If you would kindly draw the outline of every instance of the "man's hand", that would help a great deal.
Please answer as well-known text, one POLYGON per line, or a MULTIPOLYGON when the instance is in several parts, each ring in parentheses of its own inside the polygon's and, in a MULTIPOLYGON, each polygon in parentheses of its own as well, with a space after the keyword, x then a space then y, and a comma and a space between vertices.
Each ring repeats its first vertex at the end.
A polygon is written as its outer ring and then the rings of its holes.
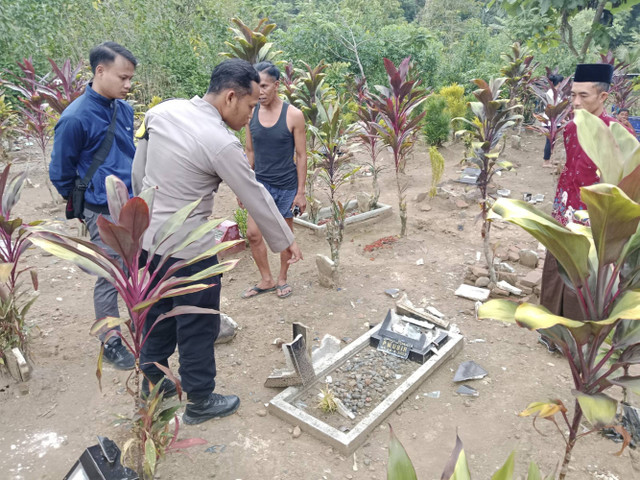
POLYGON ((292 208, 296 206, 298 206, 300 210, 300 214, 304 213, 306 209, 307 204, 306 199, 304 193, 297 193, 293 201, 292 208))
POLYGON ((294 241, 286 250, 288 251, 291 256, 292 257, 288 260, 288 264, 292 264, 297 262, 302 259, 303 259, 303 256, 301 251, 296 242, 294 241))

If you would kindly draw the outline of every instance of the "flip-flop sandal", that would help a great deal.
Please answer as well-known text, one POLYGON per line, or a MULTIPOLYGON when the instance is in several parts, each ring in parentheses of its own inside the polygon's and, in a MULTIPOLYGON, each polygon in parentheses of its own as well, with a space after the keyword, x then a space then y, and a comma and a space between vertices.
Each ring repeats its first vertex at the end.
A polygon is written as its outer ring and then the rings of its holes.
POLYGON ((279 298, 283 299, 288 297, 292 295, 293 291, 292 288, 289 292, 282 294, 280 292, 287 288, 291 288, 288 284, 284 283, 286 284, 276 286, 276 294, 279 298))
POLYGON ((264 293, 272 292, 276 290, 276 287, 266 288, 268 289, 262 289, 260 288, 256 285, 255 285, 249 289, 245 291, 241 294, 241 298, 246 299, 252 298, 260 295, 264 293), (256 292, 253 294, 247 294, 250 292, 256 292))

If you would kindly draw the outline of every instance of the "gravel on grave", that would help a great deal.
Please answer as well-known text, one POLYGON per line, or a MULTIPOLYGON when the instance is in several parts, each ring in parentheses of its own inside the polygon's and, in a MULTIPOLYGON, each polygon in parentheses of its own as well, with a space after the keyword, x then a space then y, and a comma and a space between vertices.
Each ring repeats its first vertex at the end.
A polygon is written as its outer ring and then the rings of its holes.
POLYGON ((332 382, 322 381, 317 383, 293 402, 295 406, 333 427, 343 432, 347 432, 363 419, 366 415, 372 411, 416 370, 422 365, 387 354, 369 346, 352 357, 339 367, 328 373, 324 380, 330 379, 332 382), (318 406, 321 398, 317 395, 328 386, 335 396, 340 399, 349 410, 354 413, 355 419, 346 418, 337 412, 325 413, 318 406))

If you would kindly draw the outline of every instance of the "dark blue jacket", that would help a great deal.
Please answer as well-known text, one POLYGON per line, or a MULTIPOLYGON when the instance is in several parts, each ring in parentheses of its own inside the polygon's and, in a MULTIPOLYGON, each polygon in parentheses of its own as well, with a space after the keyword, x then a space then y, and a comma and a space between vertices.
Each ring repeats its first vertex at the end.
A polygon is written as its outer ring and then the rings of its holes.
POLYGON ((118 101, 118 108, 115 132, 111 149, 104 162, 91 179, 85 194, 86 207, 107 205, 105 180, 108 175, 115 175, 125 182, 131 196, 131 167, 135 151, 133 121, 133 108, 124 100, 110 100, 96 92, 88 85, 84 94, 71 103, 63 112, 55 128, 54 141, 49 170, 49 176, 54 186, 65 199, 69 196, 73 188, 76 176, 83 178, 92 162, 93 155, 101 145, 111 121, 114 101, 118 101))

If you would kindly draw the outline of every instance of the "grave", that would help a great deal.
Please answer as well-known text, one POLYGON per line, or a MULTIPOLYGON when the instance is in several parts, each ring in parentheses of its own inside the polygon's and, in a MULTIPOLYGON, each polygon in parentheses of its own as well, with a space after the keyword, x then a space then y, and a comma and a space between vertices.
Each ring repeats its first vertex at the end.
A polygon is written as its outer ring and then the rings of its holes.
MULTIPOLYGON (((369 434, 440 366, 463 349, 462 335, 453 330, 448 330, 426 319, 429 314, 416 309, 416 315, 400 308, 389 312, 382 323, 377 325, 336 353, 317 361, 315 351, 313 365, 314 379, 301 385, 290 386, 270 401, 268 411, 327 443, 344 455, 350 454, 365 442, 369 434), (350 395, 340 398, 348 379, 353 377, 356 371, 378 375, 378 370, 387 369, 386 365, 395 365, 391 371, 383 377, 387 379, 374 380, 380 387, 373 391, 373 383, 368 383, 373 393, 361 395, 365 397, 355 407, 350 395), (339 406, 337 414, 322 412, 317 406, 319 391, 333 389, 339 406), (373 362, 385 362, 381 368, 373 362)), ((442 323, 447 323, 444 319, 433 315, 442 323)), ((372 382, 371 378, 365 378, 365 382, 372 382)))
MULTIPOLYGON (((363 213, 359 213, 358 203, 355 198, 345 204, 346 216, 344 223, 346 229, 350 226, 367 221, 368 223, 391 214, 391 206, 378 202, 377 208, 363 213)), ((319 210, 318 217, 318 225, 308 221, 308 214, 306 213, 294 218, 294 223, 312 230, 315 234, 324 236, 326 231, 326 224, 321 222, 329 219, 332 214, 331 207, 324 207, 319 210)))

